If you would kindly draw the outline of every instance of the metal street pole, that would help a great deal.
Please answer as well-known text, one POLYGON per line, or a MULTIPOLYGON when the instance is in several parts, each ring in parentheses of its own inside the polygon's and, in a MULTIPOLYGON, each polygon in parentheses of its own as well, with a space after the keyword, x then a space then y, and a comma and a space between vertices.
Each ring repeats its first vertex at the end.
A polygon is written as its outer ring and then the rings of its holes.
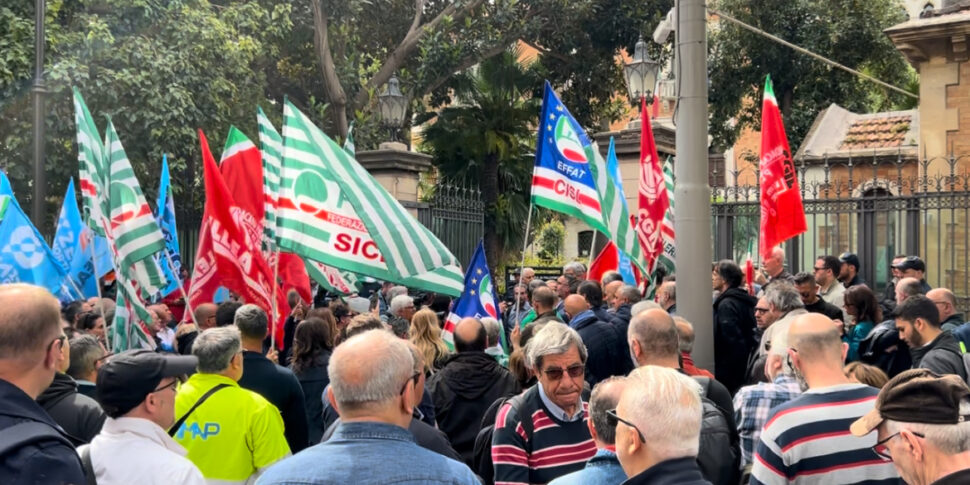
POLYGON ((34 130, 33 150, 34 168, 32 216, 34 225, 44 234, 46 227, 45 221, 46 207, 46 184, 44 166, 45 152, 44 147, 45 127, 44 123, 46 86, 44 80, 44 66, 45 32, 44 25, 46 8, 45 0, 36 0, 35 13, 35 72, 33 88, 34 108, 33 118, 34 130))
POLYGON ((677 0, 676 55, 680 56, 678 79, 679 86, 676 129, 675 197, 677 208, 675 223, 677 260, 678 312, 695 326, 694 359, 698 366, 713 370, 714 350, 711 274, 712 252, 710 190, 708 183, 708 110, 707 77, 706 12, 705 0, 677 0))

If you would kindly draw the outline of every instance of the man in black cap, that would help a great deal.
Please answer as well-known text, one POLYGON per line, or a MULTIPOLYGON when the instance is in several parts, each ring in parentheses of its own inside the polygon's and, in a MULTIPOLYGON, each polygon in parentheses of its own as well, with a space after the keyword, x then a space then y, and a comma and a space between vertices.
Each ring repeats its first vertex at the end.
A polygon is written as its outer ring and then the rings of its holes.
POLYGON ((146 350, 131 350, 114 356, 100 369, 97 380, 97 395, 108 417, 101 431, 90 444, 80 450, 82 458, 89 455, 92 469, 99 485, 136 483, 143 484, 205 484, 204 478, 196 466, 186 458, 186 450, 168 435, 167 430, 174 422, 176 387, 184 375, 194 372, 198 362, 197 357, 162 354, 146 350))
POLYGON ((859 275, 860 263, 858 256, 854 253, 846 252, 840 255, 839 258, 841 265, 840 272, 838 278, 846 288, 857 285, 866 284, 865 280, 859 275))
POLYGON ((909 256, 904 259, 892 265, 900 272, 902 278, 911 277, 920 281, 922 291, 920 292, 924 294, 928 293, 932 288, 925 280, 925 273, 926 267, 924 261, 917 256, 909 256))
POLYGON ((903 480, 909 484, 949 485, 970 483, 970 388, 955 375, 940 376, 926 369, 913 369, 899 374, 885 385, 878 395, 874 409, 853 423, 849 429, 856 436, 864 436, 878 429, 877 443, 872 449, 883 458, 892 462, 903 480))

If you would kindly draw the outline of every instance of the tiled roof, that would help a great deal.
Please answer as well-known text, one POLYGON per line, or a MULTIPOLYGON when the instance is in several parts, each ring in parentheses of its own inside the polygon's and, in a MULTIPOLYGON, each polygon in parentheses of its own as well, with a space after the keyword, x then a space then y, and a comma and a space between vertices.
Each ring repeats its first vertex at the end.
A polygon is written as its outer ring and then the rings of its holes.
POLYGON ((853 121, 841 143, 840 150, 852 150, 897 147, 903 145, 910 130, 912 115, 899 115, 897 116, 870 118, 863 118, 853 121))

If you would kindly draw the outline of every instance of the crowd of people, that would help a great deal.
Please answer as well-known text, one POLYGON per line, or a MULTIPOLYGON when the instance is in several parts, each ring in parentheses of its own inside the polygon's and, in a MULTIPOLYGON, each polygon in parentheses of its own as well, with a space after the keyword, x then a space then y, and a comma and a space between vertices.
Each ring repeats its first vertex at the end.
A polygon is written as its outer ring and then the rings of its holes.
POLYGON ((672 484, 970 484, 970 390, 967 386, 970 333, 951 290, 927 286, 923 260, 902 254, 893 260, 893 279, 880 295, 860 277, 860 260, 854 253, 818 257, 811 273, 788 273, 783 250, 775 250, 749 285, 739 264, 726 260, 712 264, 714 368, 699 368, 692 358, 695 327, 677 312, 677 278, 663 278, 649 299, 615 272, 588 281, 583 263, 568 263, 556 279, 543 280, 526 267, 500 305, 502 318, 462 318, 447 341, 442 332, 451 299, 385 283, 366 296, 301 299, 295 291, 288 295, 290 310, 277 349, 265 310, 242 301, 203 304, 183 313, 163 303, 152 305, 151 335, 157 349, 108 353, 114 303, 104 298, 62 305, 44 289, 24 284, 0 285, 0 483, 147 484, 239 483, 672 484))

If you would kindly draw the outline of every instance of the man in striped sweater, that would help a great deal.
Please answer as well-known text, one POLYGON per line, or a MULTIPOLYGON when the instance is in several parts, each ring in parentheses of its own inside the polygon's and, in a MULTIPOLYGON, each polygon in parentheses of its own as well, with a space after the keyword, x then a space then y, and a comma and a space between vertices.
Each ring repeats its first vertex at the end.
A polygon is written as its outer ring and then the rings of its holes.
POLYGON ((538 384, 503 405, 497 414, 492 443, 492 456, 496 485, 547 483, 556 478, 583 468, 586 461, 596 455, 596 447, 588 428, 588 404, 581 399, 587 351, 578 332, 558 322, 549 322, 526 344, 525 353, 527 365, 536 372, 538 384))
POLYGON ((848 429, 853 422, 873 409, 878 390, 865 385, 852 383, 843 375, 842 367, 848 346, 841 341, 838 328, 832 320, 820 314, 811 313, 797 317, 789 328, 788 357, 798 379, 807 390, 800 396, 771 410, 754 457, 751 484, 843 484, 864 482, 873 485, 902 483, 891 463, 881 459, 872 449, 876 442, 876 432, 857 438, 848 429))

